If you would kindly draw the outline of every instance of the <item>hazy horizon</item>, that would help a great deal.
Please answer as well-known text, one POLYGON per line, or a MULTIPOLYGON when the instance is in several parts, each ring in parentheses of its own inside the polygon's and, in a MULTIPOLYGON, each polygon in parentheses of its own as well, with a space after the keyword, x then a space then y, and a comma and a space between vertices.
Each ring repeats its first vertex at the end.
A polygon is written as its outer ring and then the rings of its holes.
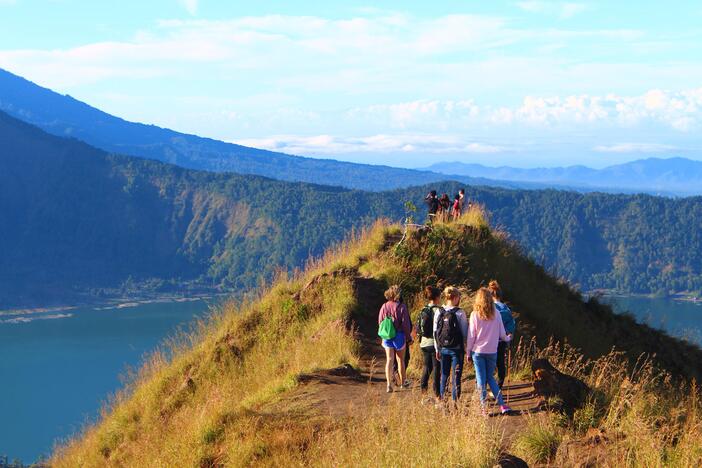
POLYGON ((77 0, 50 3, 27 0, 0 0, 0 67, 120 117, 226 141, 303 156, 415 168, 453 160, 490 166, 543 167, 582 165, 596 168, 649 157, 702 159, 699 131, 702 125, 701 8, 692 1, 666 5, 617 5, 602 1, 578 2, 522 1, 479 4, 451 1, 438 4, 381 2, 328 5, 317 2, 273 1, 262 4, 237 5, 205 0, 159 0, 130 9, 128 4, 106 5, 77 0))

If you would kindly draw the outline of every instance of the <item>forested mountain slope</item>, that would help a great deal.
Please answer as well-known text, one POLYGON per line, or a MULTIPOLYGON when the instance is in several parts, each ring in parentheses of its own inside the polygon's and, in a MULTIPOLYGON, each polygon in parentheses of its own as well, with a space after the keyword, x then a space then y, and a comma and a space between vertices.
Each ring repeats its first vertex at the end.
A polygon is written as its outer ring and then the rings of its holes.
POLYGON ((546 266, 555 274, 579 285, 582 289, 613 288, 626 292, 649 293, 679 291, 699 292, 702 288, 702 196, 672 199, 647 195, 618 195, 598 193, 581 194, 572 192, 551 190, 535 191, 504 190, 487 188, 471 188, 466 192, 489 207, 494 224, 504 230, 533 258, 546 266))
MULTIPOLYGON (((179 287, 185 280, 242 290, 270 277, 277 268, 287 270, 302 266, 308 257, 320 255, 330 244, 379 217, 402 220, 406 200, 421 206, 416 218, 425 219, 421 202, 429 186, 378 193, 299 183, 289 183, 253 176, 188 170, 159 162, 108 154, 78 141, 55 137, 0 112, 0 260, 0 305, 63 300, 76 292, 117 287, 131 277, 137 283, 152 279, 155 287, 179 287)), ((640 195, 581 194, 558 191, 523 191, 467 186, 467 197, 486 206, 495 226, 506 231, 529 255, 582 288, 618 288, 626 292, 695 291, 702 289, 702 198, 671 199, 640 195)), ((436 184, 439 192, 455 193, 461 185, 455 182, 436 184)))
POLYGON ((110 155, 78 141, 59 138, 0 113, 0 243, 0 287, 7 303, 10 297, 32 299, 43 294, 65 296, 73 287, 92 288, 115 286, 129 277, 139 280, 155 278, 204 281, 239 288, 252 285, 262 278, 268 278, 276 268, 298 266, 309 256, 320 255, 326 246, 342 237, 354 226, 359 226, 384 213, 397 212, 398 201, 392 210, 387 197, 333 187, 281 182, 259 177, 199 172, 148 160, 110 155))

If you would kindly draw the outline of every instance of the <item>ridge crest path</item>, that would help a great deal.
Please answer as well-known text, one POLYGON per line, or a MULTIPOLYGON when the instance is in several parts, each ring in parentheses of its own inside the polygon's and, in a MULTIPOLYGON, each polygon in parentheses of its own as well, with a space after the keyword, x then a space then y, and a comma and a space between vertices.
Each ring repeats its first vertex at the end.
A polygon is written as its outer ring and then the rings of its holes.
MULTIPOLYGON (((421 393, 417 379, 412 379, 410 389, 397 389, 391 394, 385 393, 385 379, 384 372, 385 354, 376 335, 377 325, 377 310, 384 301, 383 293, 384 283, 376 279, 358 276, 354 278, 355 291, 359 306, 353 322, 361 347, 361 357, 358 370, 347 364, 339 367, 299 376, 300 385, 274 406, 271 410, 295 411, 300 410, 334 418, 362 416, 381 403, 390 399, 408 399, 417 403, 425 401, 427 411, 475 411, 470 405, 471 400, 477 397, 471 364, 465 363, 469 371, 464 373, 462 398, 457 409, 435 408, 433 399, 429 402, 421 393)), ((532 381, 514 381, 505 385, 505 400, 513 410, 512 414, 502 416, 492 401, 489 422, 504 433, 502 450, 507 451, 518 433, 527 423, 527 418, 541 412, 538 398, 534 395, 532 381)), ((413 345, 412 352, 419 352, 418 346, 413 345)), ((476 412, 475 418, 482 417, 476 412)))

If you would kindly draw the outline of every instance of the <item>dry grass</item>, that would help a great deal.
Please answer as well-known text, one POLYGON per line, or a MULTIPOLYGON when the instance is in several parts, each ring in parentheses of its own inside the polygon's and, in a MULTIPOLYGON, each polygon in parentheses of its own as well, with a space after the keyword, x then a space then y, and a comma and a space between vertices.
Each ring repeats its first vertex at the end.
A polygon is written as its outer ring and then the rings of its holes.
MULTIPOLYGON (((589 400, 570 418, 560 417, 560 427, 536 422, 533 435, 523 437, 545 440, 544 433, 559 439, 576 441, 586 436, 588 429, 599 429, 608 439, 597 463, 609 466, 702 466, 702 420, 698 411, 702 398, 695 382, 675 383, 669 374, 657 368, 652 360, 643 358, 632 368, 621 352, 613 351, 597 359, 587 359, 574 348, 553 342, 540 350, 533 341, 519 343, 513 358, 513 373, 525 372, 534 357, 546 357, 562 372, 578 377, 587 383, 592 390, 589 400)), ((563 464, 573 463, 573 448, 559 452, 556 460, 563 464)), ((518 447, 523 449, 526 444, 518 441, 518 447)), ((535 453, 545 453, 538 450, 531 450, 535 453)), ((533 455, 531 460, 536 461, 537 457, 533 455)))
POLYGON ((513 444, 513 453, 526 461, 531 465, 551 462, 556 454, 562 438, 561 432, 550 418, 546 417, 529 417, 529 422, 525 427, 517 436, 513 444))
MULTIPOLYGON (((528 377, 532 358, 547 356, 556 367, 587 382, 594 390, 591 400, 571 418, 534 419, 514 447, 530 460, 567 465, 578 457, 577 441, 591 428, 602 428, 611 436, 604 452, 608 466, 702 466, 702 427, 699 415, 700 395, 695 384, 676 382, 655 366, 683 356, 675 341, 628 322, 619 325, 615 317, 597 304, 585 303, 565 285, 559 285, 502 239, 489 231, 485 213, 478 206, 453 223, 437 223, 430 232, 415 233, 395 249, 402 230, 381 220, 371 229, 355 234, 323 257, 309 262, 306 271, 280 275, 276 282, 237 304, 232 303, 193 332, 176 338, 162 351, 154 354, 103 414, 102 421, 56 451, 50 463, 55 467, 96 466, 322 466, 400 466, 405 465, 492 466, 498 458, 501 432, 470 412, 445 414, 410 400, 383 405, 369 397, 359 417, 337 419, 304 410, 288 409, 281 403, 303 374, 359 361, 359 340, 349 328, 350 318, 359 308, 351 276, 356 274, 402 285, 411 310, 416 314, 423 302, 417 294, 425 284, 456 284, 465 290, 468 306, 470 293, 497 273, 520 318, 520 329, 537 338, 522 341, 514 350, 510 375, 528 377), (609 351, 612 341, 629 344, 627 336, 642 340, 643 345, 668 354, 666 358, 644 359, 632 366, 632 355, 609 351), (567 331, 589 359, 573 347, 545 341, 548 336, 563 337, 567 331), (604 327, 616 335, 600 336, 604 327)), ((422 365, 416 352, 410 369, 416 372, 422 365)), ((695 369, 698 364, 682 364, 675 369, 695 369)))
POLYGON ((321 281, 318 288, 300 305, 289 301, 282 295, 271 297, 244 313, 229 311, 221 329, 188 352, 174 358, 171 363, 152 370, 149 378, 137 383, 134 392, 119 399, 110 413, 104 416, 103 423, 87 432, 83 440, 60 450, 54 466, 99 466, 107 461, 112 465, 147 466, 197 466, 202 459, 212 455, 210 448, 216 447, 220 434, 224 434, 232 416, 256 409, 275 400, 297 384, 296 376, 320 369, 332 368, 346 362, 356 364, 358 360, 358 344, 344 325, 344 319, 354 307, 352 288, 348 279, 339 278, 321 281), (327 296, 324 291, 336 293, 327 296))
POLYGON ((492 467, 498 459, 501 441, 500 431, 475 414, 455 413, 446 415, 430 406, 422 406, 415 400, 394 399, 388 404, 374 406, 361 418, 355 418, 336 430, 324 435, 309 453, 312 466, 381 466, 385 467, 400 466, 455 466, 492 467))

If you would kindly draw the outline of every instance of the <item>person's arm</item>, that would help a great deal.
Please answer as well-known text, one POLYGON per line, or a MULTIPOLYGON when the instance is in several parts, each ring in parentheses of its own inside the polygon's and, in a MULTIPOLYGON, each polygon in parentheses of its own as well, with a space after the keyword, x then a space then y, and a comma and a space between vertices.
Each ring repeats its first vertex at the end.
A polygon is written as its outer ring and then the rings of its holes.
POLYGON ((401 322, 402 329, 405 334, 407 340, 411 342, 412 336, 411 338, 412 328, 411 318, 406 304, 402 303, 400 306, 400 315, 402 318, 402 324, 401 322))
POLYGON ((465 311, 461 309, 461 313, 456 315, 458 320, 460 329, 462 334, 464 349, 468 348, 467 347, 469 335, 469 328, 468 319, 467 315, 465 311))
POLYGON ((379 312, 378 319, 378 326, 384 320, 385 316, 386 316, 385 311, 386 304, 384 303, 381 307, 379 312))
POLYGON ((499 326, 500 340, 502 341, 509 342, 511 339, 511 334, 507 335, 506 331, 502 320, 500 319, 498 324, 499 326))
POLYGON ((513 335, 516 329, 516 321, 512 313, 511 309, 507 306, 506 305, 507 309, 508 313, 509 313, 507 323, 505 329, 506 333, 511 334, 513 335))
POLYGON ((469 356, 474 346, 477 334, 477 323, 475 314, 471 313, 469 321, 468 330, 467 334, 468 336, 465 350, 467 355, 469 356))
POLYGON ((437 335, 438 324, 441 312, 441 308, 434 309, 433 330, 434 344, 437 356, 437 359, 439 359, 439 355, 440 351, 438 338, 437 335))

